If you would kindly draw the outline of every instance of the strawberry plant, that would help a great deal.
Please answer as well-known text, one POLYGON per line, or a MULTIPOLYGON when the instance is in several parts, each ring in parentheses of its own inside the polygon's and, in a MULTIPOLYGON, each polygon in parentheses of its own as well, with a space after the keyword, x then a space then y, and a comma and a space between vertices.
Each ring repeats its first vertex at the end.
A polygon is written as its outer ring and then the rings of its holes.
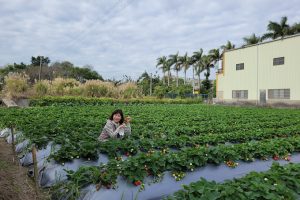
POLYGON ((256 173, 258 172, 252 172, 242 178, 226 181, 223 183, 217 183, 213 181, 208 181, 202 178, 198 181, 188 185, 184 185, 182 190, 176 192, 171 196, 168 197, 168 199, 211 199, 232 199, 233 197, 236 199, 292 199, 298 199, 300 192, 300 164, 294 164, 286 165, 282 167, 278 163, 274 163, 271 168, 271 169, 266 172, 256 173))
MULTIPOLYGON (((95 184, 97 189, 106 188, 113 188, 117 186, 117 176, 125 178, 130 184, 139 185, 142 189, 143 182, 148 175, 157 180, 162 180, 164 171, 171 171, 174 175, 175 180, 181 180, 186 172, 192 171, 209 163, 217 165, 224 164, 230 167, 238 167, 238 160, 251 162, 257 159, 291 160, 291 153, 300 151, 300 110, 284 109, 243 108, 232 107, 193 105, 172 105, 168 104, 144 105, 140 104, 130 105, 124 105, 122 101, 116 102, 109 100, 98 101, 94 99, 73 99, 63 98, 59 100, 53 99, 40 100, 39 105, 57 105, 49 107, 34 107, 23 109, 0 109, 0 127, 5 128, 14 125, 17 131, 23 131, 23 139, 28 139, 40 148, 44 147, 51 142, 60 147, 57 151, 53 151, 49 158, 63 164, 76 158, 82 158, 95 161, 100 153, 107 154, 110 160, 107 164, 95 167, 82 167, 76 172, 68 171, 68 181, 59 187, 57 191, 61 191, 71 197, 79 194, 82 187, 88 184, 95 184), (117 106, 133 117, 132 124, 132 134, 121 139, 110 139, 104 143, 97 140, 107 118, 117 106), (127 156, 126 160, 122 160, 122 156, 127 156)), ((245 198, 236 184, 234 190, 232 185, 201 182, 200 186, 207 189, 211 193, 201 193, 204 199, 210 199, 212 194, 216 197, 224 195, 229 198, 235 195, 241 198, 245 198), (222 194, 217 192, 223 190, 222 194)), ((255 190, 256 185, 253 184, 247 194, 255 190)), ((259 196, 265 196, 264 191, 270 191, 265 187, 259 196)), ((287 175, 284 180, 291 185, 293 181, 289 182, 287 175)), ((279 182, 277 186, 282 186, 279 182)))

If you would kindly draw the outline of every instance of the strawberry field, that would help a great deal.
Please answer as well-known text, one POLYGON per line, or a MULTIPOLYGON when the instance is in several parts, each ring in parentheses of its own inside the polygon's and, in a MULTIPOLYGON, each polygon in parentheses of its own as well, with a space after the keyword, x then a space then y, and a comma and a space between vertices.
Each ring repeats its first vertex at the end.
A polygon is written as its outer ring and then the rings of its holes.
MULTIPOLYGON (((17 143, 27 140, 26 146, 19 155, 28 153, 33 143, 41 150, 50 144, 59 148, 54 148, 43 163, 54 162, 58 165, 63 166, 76 160, 95 161, 99 159, 104 155, 108 157, 108 162, 95 165, 83 165, 76 170, 65 169, 68 178, 51 186, 51 191, 54 199, 77 199, 82 196, 82 189, 91 185, 98 192, 110 191, 114 192, 118 187, 120 178, 140 191, 147 190, 147 181, 151 178, 151 183, 155 184, 163 180, 166 173, 170 173, 175 182, 184 180, 186 175, 196 170, 209 166, 225 165, 230 168, 238 169, 240 163, 252 163, 258 160, 291 161, 293 155, 300 152, 300 110, 285 109, 253 108, 213 106, 194 104, 190 105, 178 104, 129 105, 119 104, 120 105, 80 106, 62 106, 32 107, 24 109, 1 109, 0 116, 0 128, 14 127, 16 131, 21 133, 17 139, 17 143), (97 139, 108 117, 117 108, 122 108, 126 116, 132 116, 132 133, 130 137, 126 137, 121 140, 110 140, 106 142, 99 142, 97 139)), ((211 183, 203 180, 195 183, 174 194, 168 194, 168 198, 185 199, 224 199, 221 193, 237 186, 246 187, 242 180, 254 179, 253 174, 239 181, 227 182, 223 184, 211 183), (211 187, 211 198, 207 197, 208 193, 199 192, 211 187)), ((300 194, 299 167, 295 164, 287 167, 289 169, 281 176, 291 176, 289 182, 289 190, 281 188, 285 193, 281 193, 275 189, 273 191, 276 198, 282 196, 286 199, 294 199, 300 194)), ((261 193, 256 197, 256 190, 254 185, 246 199, 252 195, 254 199, 265 198, 266 193, 261 193)), ((281 170, 279 166, 274 166, 271 170, 281 170)), ((242 193, 237 190, 231 190, 236 193, 242 193)), ((284 181, 277 177, 277 182, 284 181)))

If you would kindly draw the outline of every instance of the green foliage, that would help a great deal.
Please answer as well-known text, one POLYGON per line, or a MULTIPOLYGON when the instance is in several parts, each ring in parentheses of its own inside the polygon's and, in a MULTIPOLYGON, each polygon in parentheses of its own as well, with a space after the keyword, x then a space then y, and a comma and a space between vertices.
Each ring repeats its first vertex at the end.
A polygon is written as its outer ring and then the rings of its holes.
POLYGON ((192 94, 193 89, 191 85, 179 85, 178 87, 174 86, 169 87, 167 86, 159 86, 155 87, 154 91, 154 95, 158 97, 159 98, 167 97, 176 98, 174 97, 186 98, 187 96, 192 94))
POLYGON ((74 68, 70 70, 70 77, 82 82, 85 80, 104 80, 102 76, 100 75, 95 71, 90 69, 91 68, 79 67, 74 67, 74 68))
MULTIPOLYGON (((77 158, 83 158, 89 160, 96 160, 100 152, 107 154, 110 160, 107 164, 99 167, 82 167, 76 172, 68 171, 69 177, 68 181, 58 185, 54 189, 54 196, 68 195, 69 199, 76 199, 80 193, 80 189, 89 184, 95 184, 99 187, 113 188, 117 186, 117 177, 120 176, 124 178, 130 183, 136 184, 144 181, 147 176, 151 176, 155 178, 162 178, 164 172, 171 171, 176 181, 182 179, 187 171, 192 171, 196 168, 211 164, 218 165, 224 163, 230 167, 238 167, 237 162, 241 160, 249 163, 255 159, 287 159, 294 152, 300 152, 300 115, 299 110, 254 108, 237 108, 218 106, 196 105, 144 104, 121 104, 122 100, 117 105, 110 105, 111 101, 107 99, 106 104, 102 98, 101 106, 80 106, 78 99, 74 99, 75 105, 69 98, 61 98, 67 105, 68 99, 71 106, 59 106, 33 107, 26 109, 1 109, 0 116, 0 127, 5 128, 15 123, 16 129, 24 132, 24 136, 39 147, 47 145, 50 141, 62 145, 60 149, 52 152, 49 159, 53 159, 62 164, 77 158), (126 115, 130 115, 133 119, 131 124, 132 128, 132 135, 121 140, 112 139, 106 142, 98 142, 97 139, 107 118, 115 108, 122 108, 126 115), (123 161, 121 156, 128 156, 127 160, 123 161)), ((213 183, 206 188, 211 187, 215 193, 213 183)), ((49 102, 43 102, 47 105, 56 105, 49 102)), ((191 195, 202 195, 201 191, 191 195)), ((294 188, 292 180, 288 185, 294 188)), ((90 98, 91 103, 98 100, 90 98)))
POLYGON ((32 55, 31 61, 31 65, 34 66, 40 66, 40 64, 44 65, 48 65, 50 63, 50 59, 47 57, 41 56, 33 57, 32 55))
POLYGON ((168 89, 166 86, 156 86, 154 89, 154 95, 159 98, 162 99, 165 95, 167 93, 168 89))
POLYGON ((212 86, 211 82, 209 81, 211 80, 206 79, 202 81, 202 88, 201 93, 204 94, 209 94, 210 90, 212 86))
POLYGON ((231 199, 234 197, 237 199, 242 199, 246 200, 251 199, 298 199, 300 192, 300 164, 288 164, 284 166, 281 166, 277 163, 273 163, 271 169, 266 172, 256 173, 258 172, 252 172, 246 175, 245 177, 237 179, 225 181, 224 183, 217 183, 214 181, 208 181, 202 178, 199 181, 183 186, 183 190, 178 191, 167 199, 202 199, 208 200, 231 199))
MULTIPOLYGON (((146 96, 150 95, 150 75, 146 72, 145 72, 138 78, 137 83, 138 87, 141 89, 143 95, 146 96)), ((155 75, 152 78, 151 83, 152 81, 152 93, 154 92, 154 88, 162 84, 159 78, 159 76, 155 75)))
POLYGON ((57 97, 49 96, 45 96, 43 97, 34 97, 30 99, 30 106, 59 106, 57 105, 66 106, 91 105, 104 105, 125 104, 197 104, 202 103, 202 99, 168 99, 146 98, 137 98, 125 99, 103 98, 79 97, 77 96, 67 96, 57 97))
POLYGON ((215 99, 216 95, 216 80, 214 80, 213 85, 213 96, 215 99))

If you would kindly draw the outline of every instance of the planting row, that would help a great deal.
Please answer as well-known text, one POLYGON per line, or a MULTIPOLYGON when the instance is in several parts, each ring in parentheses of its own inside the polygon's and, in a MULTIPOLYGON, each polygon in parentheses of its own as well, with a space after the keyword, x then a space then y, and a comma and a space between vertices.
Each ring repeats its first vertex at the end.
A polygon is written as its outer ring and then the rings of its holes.
POLYGON ((213 181, 209 181, 202 179, 196 182, 183 186, 183 190, 178 191, 172 196, 168 198, 169 200, 198 199, 208 200, 233 199, 233 198, 242 200, 257 199, 266 199, 287 200, 285 199, 294 200, 299 199, 300 195, 300 164, 293 164, 291 163, 281 167, 278 163, 273 163, 271 169, 266 172, 256 173, 258 172, 252 172, 242 178, 227 181, 223 183, 217 183, 213 181))
POLYGON ((300 136, 287 138, 271 139, 266 140, 233 145, 221 145, 214 147, 194 147, 183 149, 178 152, 168 152, 164 150, 158 151, 150 151, 146 153, 141 153, 122 161, 120 157, 110 161, 106 164, 102 164, 101 166, 81 167, 77 172, 69 171, 69 182, 60 185, 56 191, 61 191, 63 195, 74 196, 74 199, 79 194, 80 188, 92 183, 97 184, 98 190, 100 187, 111 188, 116 186, 118 176, 123 176, 128 182, 137 186, 143 184, 143 181, 147 176, 154 177, 154 179, 162 179, 164 171, 171 171, 174 177, 177 181, 183 179, 186 171, 193 171, 195 168, 204 166, 209 163, 214 164, 226 163, 230 167, 237 167, 238 165, 237 161, 240 160, 250 162, 256 159, 266 160, 271 157, 275 160, 281 159, 290 160, 290 153, 300 151, 300 136))
POLYGON ((296 136, 300 134, 300 125, 294 125, 289 127, 277 129, 275 132, 273 129, 266 129, 265 131, 237 132, 219 135, 203 135, 190 137, 188 136, 170 136, 167 138, 162 138, 154 140, 152 139, 148 139, 132 140, 130 137, 123 140, 111 140, 104 143, 100 143, 97 141, 90 140, 89 142, 81 141, 75 143, 65 142, 60 149, 52 154, 52 158, 59 162, 66 162, 78 157, 84 158, 97 159, 100 152, 107 154, 111 158, 118 157, 122 155, 133 156, 140 152, 146 152, 152 150, 158 150, 165 149, 169 151, 172 150, 179 150, 188 147, 209 146, 221 144, 228 142, 235 143, 239 143, 248 142, 254 140, 260 141, 259 140, 275 138, 284 138, 292 136, 296 136))
POLYGON ((96 158, 99 152, 107 153, 110 157, 114 157, 120 154, 129 154, 133 155, 140 151, 147 151, 151 149, 158 149, 170 147, 178 149, 191 146, 204 145, 216 145, 220 143, 230 142, 233 143, 279 137, 287 137, 299 134, 300 116, 300 111, 296 110, 285 110, 223 107, 210 107, 203 105, 146 105, 142 106, 122 106, 125 113, 133 117, 132 126, 132 136, 121 141, 117 140, 111 140, 106 143, 100 143, 96 140, 107 118, 116 107, 112 106, 42 107, 23 109, 1 109, 0 116, 0 126, 3 128, 13 125, 19 130, 24 132, 24 139, 29 139, 31 143, 35 143, 39 147, 45 146, 52 140, 54 144, 58 144, 62 147, 53 157, 58 161, 63 162, 71 160, 76 157, 92 158, 96 158))

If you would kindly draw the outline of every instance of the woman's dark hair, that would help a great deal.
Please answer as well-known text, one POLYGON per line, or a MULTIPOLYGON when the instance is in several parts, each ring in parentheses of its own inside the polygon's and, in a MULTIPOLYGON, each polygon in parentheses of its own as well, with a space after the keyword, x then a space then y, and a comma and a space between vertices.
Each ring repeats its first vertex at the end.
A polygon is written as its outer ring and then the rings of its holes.
POLYGON ((118 109, 114 111, 109 118, 111 120, 113 120, 113 116, 116 114, 120 114, 121 116, 120 122, 118 123, 123 124, 124 120, 124 118, 123 111, 120 109, 118 109))

